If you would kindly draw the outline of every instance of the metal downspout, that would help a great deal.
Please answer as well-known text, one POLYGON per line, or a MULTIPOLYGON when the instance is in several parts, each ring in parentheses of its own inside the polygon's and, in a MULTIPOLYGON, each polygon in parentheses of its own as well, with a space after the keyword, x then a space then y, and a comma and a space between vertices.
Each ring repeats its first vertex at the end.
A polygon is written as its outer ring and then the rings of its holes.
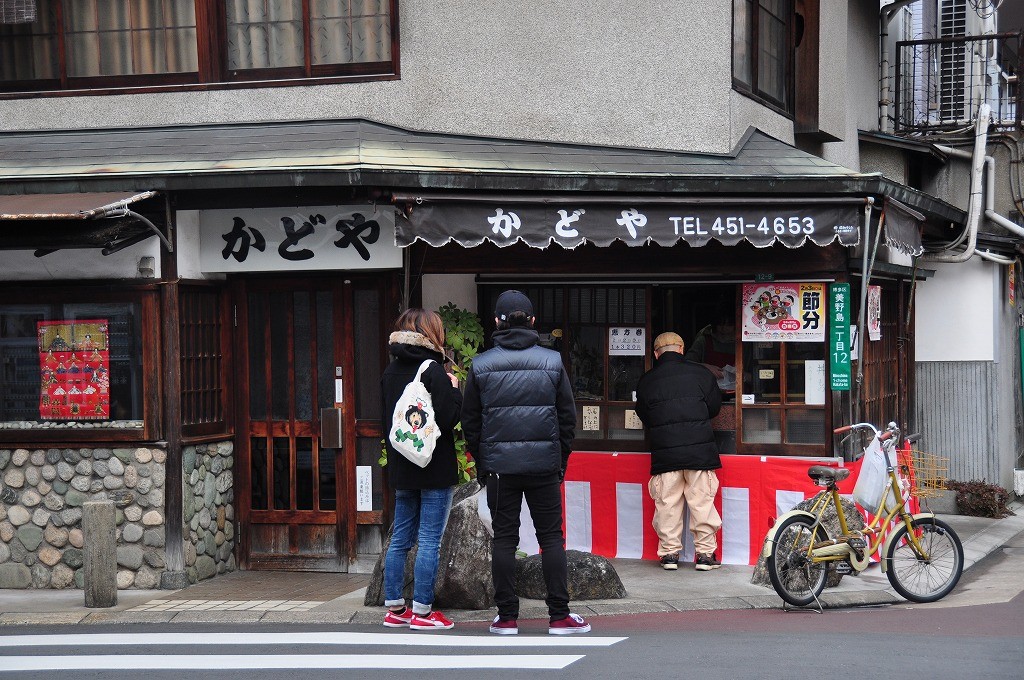
MULTIPOLYGON (((858 361, 856 381, 857 393, 855 404, 856 411, 854 420, 860 423, 862 413, 861 404, 864 356, 863 351, 863 342, 866 319, 866 308, 869 271, 869 259, 874 259, 869 254, 868 250, 870 243, 870 223, 875 199, 869 197, 864 208, 865 214, 865 227, 864 250, 862 260, 860 304, 858 316, 857 347, 858 361)), ((877 234, 881 235, 882 221, 881 217, 877 234)), ((878 240, 876 234, 876 249, 878 240)))
POLYGON ((974 254, 977 242, 977 236, 983 210, 982 179, 984 173, 985 153, 991 109, 987 103, 982 103, 979 108, 972 164, 971 192, 969 201, 966 231, 967 235, 967 246, 963 252, 951 254, 943 253, 927 253, 921 256, 927 261, 934 262, 957 263, 967 262, 974 254))

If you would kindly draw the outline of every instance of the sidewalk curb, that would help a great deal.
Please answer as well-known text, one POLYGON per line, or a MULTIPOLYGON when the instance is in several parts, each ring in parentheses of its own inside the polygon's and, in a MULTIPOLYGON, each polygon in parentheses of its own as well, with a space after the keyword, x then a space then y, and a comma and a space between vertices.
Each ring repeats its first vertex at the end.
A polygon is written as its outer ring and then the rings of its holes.
MULTIPOLYGON (((41 612, 0 612, 0 629, 19 626, 161 624, 182 625, 232 623, 284 626, 293 625, 362 625, 379 627, 381 619, 381 609, 362 605, 362 589, 325 603, 338 608, 303 611, 192 611, 166 612, 122 610, 116 611, 97 611, 74 607, 75 611, 41 612)), ((782 600, 768 588, 761 593, 687 599, 647 600, 634 599, 574 602, 573 610, 587 617, 696 611, 759 609, 782 609, 782 600)), ((1016 501, 1009 508, 1016 514, 997 520, 963 540, 965 559, 965 572, 1024 530, 1024 502, 1016 501)), ((902 603, 903 599, 884 585, 837 592, 825 592, 820 599, 824 609, 882 606, 902 603)), ((445 610, 450 619, 458 623, 490 622, 494 615, 494 610, 445 610)), ((525 602, 520 614, 521 620, 547 619, 547 611, 542 603, 525 602)), ((165 596, 168 591, 153 591, 165 596)))

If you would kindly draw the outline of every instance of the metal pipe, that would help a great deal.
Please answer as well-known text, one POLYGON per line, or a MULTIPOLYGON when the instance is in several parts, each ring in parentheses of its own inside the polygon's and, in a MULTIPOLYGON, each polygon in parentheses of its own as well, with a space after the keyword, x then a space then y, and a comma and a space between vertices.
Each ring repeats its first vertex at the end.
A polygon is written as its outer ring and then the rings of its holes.
POLYGON ((971 193, 969 199, 967 223, 966 227, 967 235, 967 247, 963 252, 954 254, 940 253, 927 253, 923 256, 927 261, 953 263, 967 262, 976 250, 977 236, 983 210, 982 179, 984 170, 986 142, 991 109, 987 103, 982 103, 979 108, 972 161, 971 193))
MULTIPOLYGON (((853 405, 856 411, 854 420, 859 422, 861 410, 861 393, 862 389, 864 356, 863 349, 864 326, 866 322, 866 312, 869 263, 868 249, 870 242, 870 225, 874 202, 870 197, 864 209, 865 215, 864 255, 862 259, 862 268, 861 277, 862 281, 858 320, 857 344, 858 354, 858 366, 856 379, 857 395, 853 405)), ((882 225, 880 218, 879 233, 882 225)))

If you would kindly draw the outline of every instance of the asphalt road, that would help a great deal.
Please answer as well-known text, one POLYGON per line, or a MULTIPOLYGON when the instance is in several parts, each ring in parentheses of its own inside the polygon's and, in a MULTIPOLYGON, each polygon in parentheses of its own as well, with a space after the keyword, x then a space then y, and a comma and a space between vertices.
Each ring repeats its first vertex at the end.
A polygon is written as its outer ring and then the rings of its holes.
POLYGON ((940 603, 814 612, 770 610, 695 611, 597 618, 593 634, 577 636, 548 636, 545 621, 522 621, 520 636, 492 636, 483 624, 464 624, 450 633, 413 633, 350 625, 326 630, 322 626, 212 625, 75 626, 0 628, 0 678, 114 678, 156 680, 175 678, 301 679, 418 677, 452 680, 484 677, 533 678, 549 675, 564 678, 596 679, 693 677, 728 680, 854 676, 861 670, 869 678, 1024 678, 1024 533, 969 571, 955 592, 940 603))

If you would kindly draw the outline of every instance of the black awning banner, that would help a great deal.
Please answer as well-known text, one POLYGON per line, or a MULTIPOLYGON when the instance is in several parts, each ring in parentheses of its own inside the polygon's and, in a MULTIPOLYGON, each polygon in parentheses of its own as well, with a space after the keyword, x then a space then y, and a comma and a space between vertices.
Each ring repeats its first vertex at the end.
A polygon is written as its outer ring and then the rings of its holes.
POLYGON ((808 240, 821 247, 838 239, 846 247, 859 243, 861 204, 795 205, 737 205, 733 206, 635 205, 557 206, 510 203, 506 205, 491 203, 411 204, 396 226, 396 244, 405 247, 420 239, 433 246, 440 246, 452 241, 471 248, 488 239, 500 247, 521 241, 533 247, 543 248, 555 243, 566 248, 573 248, 585 242, 607 247, 617 239, 633 247, 652 242, 668 247, 680 241, 699 247, 714 239, 725 245, 735 245, 745 240, 758 247, 767 247, 777 242, 791 248, 802 247, 808 240))
POLYGON ((885 202, 884 212, 885 216, 885 235, 886 245, 911 256, 920 256, 924 250, 920 233, 920 225, 925 219, 923 215, 895 200, 889 199, 885 202))

